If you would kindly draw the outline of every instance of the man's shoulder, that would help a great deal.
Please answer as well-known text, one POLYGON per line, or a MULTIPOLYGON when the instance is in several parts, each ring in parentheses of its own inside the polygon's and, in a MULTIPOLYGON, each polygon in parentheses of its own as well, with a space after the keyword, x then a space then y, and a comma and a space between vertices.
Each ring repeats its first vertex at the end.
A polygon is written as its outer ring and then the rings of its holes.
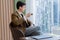
POLYGON ((19 13, 16 12, 12 13, 12 15, 19 15, 17 14, 19 13))

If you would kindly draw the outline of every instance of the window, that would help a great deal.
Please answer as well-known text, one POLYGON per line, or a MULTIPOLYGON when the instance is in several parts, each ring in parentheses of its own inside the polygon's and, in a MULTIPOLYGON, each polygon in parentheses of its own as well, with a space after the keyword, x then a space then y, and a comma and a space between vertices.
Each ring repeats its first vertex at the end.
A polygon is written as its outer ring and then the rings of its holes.
MULTIPOLYGON (((30 0, 32 2, 27 2, 31 4, 29 5, 31 9, 30 10, 32 9, 33 17, 32 18, 34 22, 33 23, 38 26, 40 26, 42 32, 47 32, 51 33, 51 28, 57 26, 55 27, 59 27, 60 23, 60 8, 59 10, 60 6, 60 0, 32 0, 34 1, 30 0)), ((28 5, 28 4, 27 3, 27 5, 28 5)))

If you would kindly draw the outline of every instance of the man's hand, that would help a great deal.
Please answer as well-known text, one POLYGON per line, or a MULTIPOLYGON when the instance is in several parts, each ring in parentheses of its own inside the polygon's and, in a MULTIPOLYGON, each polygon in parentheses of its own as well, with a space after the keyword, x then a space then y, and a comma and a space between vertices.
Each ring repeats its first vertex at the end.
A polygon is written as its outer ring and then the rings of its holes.
POLYGON ((29 17, 31 16, 31 13, 28 13, 25 15, 27 19, 29 17))

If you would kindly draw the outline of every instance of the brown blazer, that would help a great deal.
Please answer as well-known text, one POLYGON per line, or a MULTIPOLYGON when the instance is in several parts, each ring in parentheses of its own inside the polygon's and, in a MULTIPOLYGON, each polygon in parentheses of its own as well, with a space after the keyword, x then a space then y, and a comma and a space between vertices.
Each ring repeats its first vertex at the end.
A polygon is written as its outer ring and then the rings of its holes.
POLYGON ((17 11, 11 15, 11 21, 12 19, 11 24, 12 28, 16 28, 16 27, 21 30, 22 30, 22 31, 24 34, 27 26, 28 28, 31 24, 31 23, 28 19, 27 22, 21 17, 17 11))

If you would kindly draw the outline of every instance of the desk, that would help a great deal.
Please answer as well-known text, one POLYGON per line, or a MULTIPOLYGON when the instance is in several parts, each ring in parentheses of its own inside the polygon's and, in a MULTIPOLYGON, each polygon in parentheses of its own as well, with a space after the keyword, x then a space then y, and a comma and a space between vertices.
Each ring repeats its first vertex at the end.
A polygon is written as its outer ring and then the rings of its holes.
POLYGON ((43 34, 45 35, 40 35, 39 37, 39 35, 35 37, 35 36, 30 37, 26 37, 22 38, 23 40, 25 38, 25 40, 56 40, 60 40, 60 36, 55 34, 43 34), (53 37, 48 37, 51 36, 53 37), (37 38, 38 39, 36 39, 36 38, 37 38))
POLYGON ((38 40, 60 40, 60 36, 59 36, 55 34, 43 34, 45 35, 35 36, 31 37, 34 38, 38 40))

